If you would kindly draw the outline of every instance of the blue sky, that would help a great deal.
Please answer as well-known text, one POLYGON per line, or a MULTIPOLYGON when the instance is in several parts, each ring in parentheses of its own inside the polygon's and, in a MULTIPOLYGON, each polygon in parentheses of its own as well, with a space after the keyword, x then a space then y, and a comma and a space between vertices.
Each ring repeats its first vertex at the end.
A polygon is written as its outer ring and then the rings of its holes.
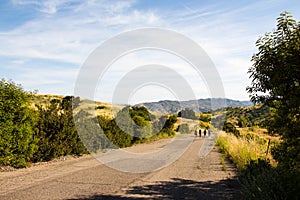
MULTIPOLYGON (((189 0, 185 1, 167 0, 160 1, 144 0, 139 1, 135 0, 122 1, 90 0, 85 1, 75 0, 15 0, 7 1, 3 0, 0 4, 0 66, 1 78, 11 79, 18 83, 22 84, 25 90, 37 90, 41 93, 72 95, 77 76, 81 67, 91 52, 105 41, 122 32, 138 28, 151 27, 164 28, 178 32, 190 38, 196 42, 203 48, 213 61, 221 77, 226 97, 231 99, 248 100, 248 95, 244 89, 250 84, 247 71, 251 64, 251 56, 256 52, 255 41, 266 32, 272 31, 275 27, 277 18, 281 12, 287 10, 291 12, 296 20, 300 21, 300 1, 295 0, 261 1, 203 1, 189 0)), ((114 87, 131 66, 145 65, 150 63, 170 65, 174 66, 190 84, 194 91, 197 98, 205 98, 211 96, 203 81, 194 76, 188 65, 179 59, 161 52, 136 52, 117 61, 107 72, 99 86, 96 90, 95 98, 102 101, 110 102, 114 87)), ((133 92, 128 102, 135 103, 146 101, 156 101, 160 99, 176 99, 173 93, 165 89, 148 85, 133 92)))

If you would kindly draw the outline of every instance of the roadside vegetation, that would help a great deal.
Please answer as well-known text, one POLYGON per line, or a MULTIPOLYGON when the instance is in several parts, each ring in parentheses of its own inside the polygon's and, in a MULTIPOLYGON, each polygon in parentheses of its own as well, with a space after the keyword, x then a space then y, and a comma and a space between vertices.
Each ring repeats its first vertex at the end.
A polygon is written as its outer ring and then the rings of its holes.
POLYGON ((119 148, 131 146, 131 145, 174 136, 175 132, 174 125, 178 118, 174 115, 170 115, 157 117, 153 115, 144 107, 133 107, 127 106, 122 108, 117 114, 115 118, 112 117, 112 112, 108 104, 96 104, 96 111, 101 110, 110 110, 110 113, 99 115, 90 121, 91 114, 82 110, 76 112, 75 118, 73 115, 73 109, 79 107, 83 101, 78 97, 67 96, 37 95, 30 92, 24 91, 22 87, 13 82, 2 79, 0 85, 0 165, 6 165, 18 168, 23 167, 28 167, 33 162, 49 161, 55 158, 68 155, 75 155, 77 156, 91 152, 100 152, 104 149, 109 148, 119 148), (122 123, 127 130, 122 129, 122 123), (75 119, 79 126, 75 126, 75 119))
POLYGON ((275 138, 269 141, 263 136, 259 136, 255 134, 251 135, 242 133, 240 137, 238 137, 230 133, 221 132, 217 141, 217 143, 220 147, 221 151, 226 155, 232 160, 239 170, 245 169, 249 165, 251 161, 256 161, 262 159, 270 161, 276 167, 276 163, 270 153, 270 147, 274 146, 280 142, 275 138))
POLYGON ((73 117, 73 109, 79 108, 83 100, 77 97, 68 96, 64 97, 52 96, 45 98, 23 90, 21 86, 11 81, 0 80, 0 165, 9 165, 15 167, 28 167, 32 162, 47 161, 64 155, 80 155, 90 152, 99 152, 107 148, 126 147, 137 144, 168 137, 173 137, 176 131, 183 133, 192 133, 194 128, 218 128, 223 131, 217 140, 221 150, 237 167, 243 194, 245 199, 298 199, 300 195, 300 101, 300 23, 295 21, 289 12, 283 12, 278 19, 277 27, 273 32, 267 33, 257 41, 258 52, 252 57, 253 65, 249 70, 251 85, 247 89, 255 106, 247 108, 230 108, 213 111, 218 116, 213 116, 211 112, 203 113, 196 113, 188 108, 178 112, 178 117, 185 118, 187 122, 194 122, 193 127, 188 123, 183 123, 176 127, 177 115, 155 116, 144 107, 136 107, 126 106, 120 107, 114 118, 111 105, 99 103, 91 109, 96 110, 96 118, 91 113, 78 109, 73 117), (215 127, 211 127, 211 119, 216 122, 215 127), (225 124, 219 119, 225 119, 225 124))
POLYGON ((239 179, 242 186, 242 191, 245 199, 298 199, 300 195, 300 135, 300 103, 299 99, 300 93, 300 67, 300 23, 295 21, 289 12, 283 12, 278 19, 277 27, 272 33, 266 33, 264 37, 259 38, 256 44, 259 51, 252 57, 253 65, 249 70, 250 76, 252 80, 251 86, 247 88, 253 102, 258 105, 250 109, 233 109, 229 108, 227 111, 226 122, 223 130, 227 132, 220 135, 217 142, 222 150, 236 165, 240 173, 239 179))

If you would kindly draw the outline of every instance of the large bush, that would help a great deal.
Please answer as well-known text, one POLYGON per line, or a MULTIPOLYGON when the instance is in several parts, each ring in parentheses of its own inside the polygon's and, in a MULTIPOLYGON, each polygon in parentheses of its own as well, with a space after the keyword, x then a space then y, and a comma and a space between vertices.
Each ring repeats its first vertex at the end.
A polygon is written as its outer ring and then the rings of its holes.
POLYGON ((17 85, 13 82, 2 79, 0 82, 0 156, 0 165, 10 165, 16 167, 26 167, 31 160, 31 158, 36 149, 36 147, 33 136, 34 134, 34 129, 33 129, 36 119, 34 110, 30 108, 30 99, 32 96, 32 94, 23 90, 21 86, 17 85))
POLYGON ((72 103, 75 97, 65 96, 62 100, 58 99, 52 99, 49 105, 45 106, 47 107, 38 106, 39 118, 37 126, 37 130, 34 136, 38 141, 37 143, 38 147, 38 151, 34 154, 33 158, 35 162, 40 161, 47 161, 61 156, 70 155, 80 155, 87 152, 78 135, 73 119, 72 108, 72 103))

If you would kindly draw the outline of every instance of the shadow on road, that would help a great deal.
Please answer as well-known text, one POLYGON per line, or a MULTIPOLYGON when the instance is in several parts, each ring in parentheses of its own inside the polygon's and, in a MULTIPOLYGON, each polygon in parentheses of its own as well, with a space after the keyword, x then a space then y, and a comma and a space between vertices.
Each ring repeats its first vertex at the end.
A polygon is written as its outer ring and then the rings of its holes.
POLYGON ((136 186, 127 190, 124 195, 112 195, 98 194, 91 196, 86 196, 75 198, 73 199, 90 199, 94 200, 99 199, 114 199, 118 200, 135 199, 204 199, 208 200, 223 199, 241 199, 241 195, 239 191, 240 187, 237 180, 229 179, 224 180, 217 182, 199 182, 190 180, 175 178, 170 181, 158 182, 154 184, 142 186, 136 186))

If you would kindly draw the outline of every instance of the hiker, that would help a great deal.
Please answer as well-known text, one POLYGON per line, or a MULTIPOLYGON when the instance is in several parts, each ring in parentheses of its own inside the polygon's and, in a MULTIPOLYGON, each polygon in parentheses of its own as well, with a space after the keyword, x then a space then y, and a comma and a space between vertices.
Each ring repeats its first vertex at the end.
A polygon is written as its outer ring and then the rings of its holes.
POLYGON ((204 137, 206 137, 206 134, 207 130, 205 128, 204 130, 204 137))
POLYGON ((209 127, 208 129, 208 137, 212 136, 211 135, 211 131, 209 127))
POLYGON ((197 129, 195 129, 194 134, 196 138, 197 136, 197 129))
POLYGON ((199 132, 199 136, 201 139, 202 133, 202 131, 200 127, 199 132))

